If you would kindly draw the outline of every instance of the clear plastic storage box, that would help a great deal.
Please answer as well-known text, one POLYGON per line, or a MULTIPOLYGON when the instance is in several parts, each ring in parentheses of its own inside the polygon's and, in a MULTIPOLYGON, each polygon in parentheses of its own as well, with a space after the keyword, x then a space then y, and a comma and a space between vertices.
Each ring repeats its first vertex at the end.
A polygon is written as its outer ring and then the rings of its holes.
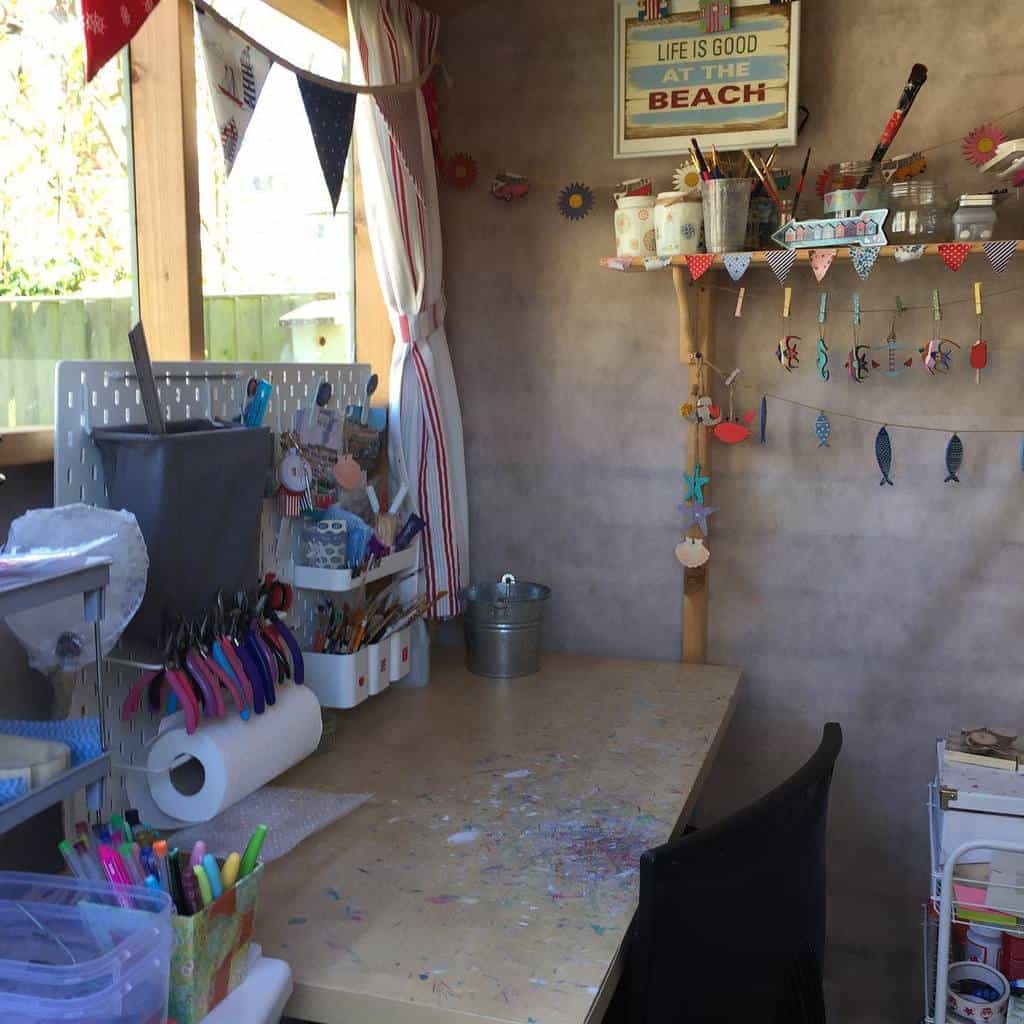
POLYGON ((78 1024, 162 1024, 166 1021, 172 932, 170 899, 166 893, 143 888, 116 888, 61 876, 0 872, 0 1020, 5 1024, 49 1024, 56 1021, 78 1024))

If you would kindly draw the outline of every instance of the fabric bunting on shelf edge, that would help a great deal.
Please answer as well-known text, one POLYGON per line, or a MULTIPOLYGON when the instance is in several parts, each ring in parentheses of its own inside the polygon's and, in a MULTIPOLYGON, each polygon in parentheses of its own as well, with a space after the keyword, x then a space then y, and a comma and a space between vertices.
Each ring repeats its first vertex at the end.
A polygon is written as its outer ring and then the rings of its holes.
MULTIPOLYGON (((662 256, 658 257, 649 257, 644 259, 644 267, 646 271, 655 271, 667 268, 671 263, 671 257, 667 256, 662 256)), ((631 261, 627 260, 627 264, 631 261)))
POLYGON ((906 245, 897 245, 894 250, 894 259, 899 263, 903 263, 918 260, 924 255, 925 247, 923 244, 910 244, 906 245))
POLYGON ((811 249, 809 255, 809 260, 812 271, 816 279, 819 283, 824 279, 835 258, 835 249, 811 249))
POLYGON ((778 251, 770 251, 766 253, 766 261, 768 262, 780 283, 784 284, 797 257, 797 252, 794 250, 782 250, 778 251))
POLYGON ((91 81, 98 71, 126 45, 132 40, 156 5, 155 0, 82 0, 82 18, 86 55, 86 82, 91 81))
POLYGON ((880 252, 879 248, 874 246, 862 246, 860 247, 851 247, 849 251, 854 268, 861 280, 867 280, 880 252))
POLYGON ((1004 272, 1016 251, 1016 241, 1011 241, 983 242, 983 248, 991 266, 998 273, 1004 272))
POLYGON ((943 243, 938 245, 938 252, 941 257, 949 269, 954 272, 958 271, 962 265, 970 251, 970 245, 967 243, 943 243))
POLYGON ((272 64, 266 55, 201 11, 197 11, 204 61, 227 172, 230 175, 272 64))
POLYGON ((713 253, 695 253, 686 256, 686 264, 690 271, 692 280, 697 281, 708 270, 713 263, 715 257, 713 253))
POLYGON ((298 83, 324 178, 331 198, 331 207, 335 212, 340 196, 352 133, 356 95, 328 88, 297 76, 298 83))
POLYGON ((393 143, 419 195, 424 197, 425 168, 422 151, 409 141, 419 138, 419 111, 416 91, 393 94, 376 95, 374 99, 387 127, 393 143))
POLYGON ((751 262, 751 253, 728 253, 723 256, 723 263, 733 282, 739 281, 743 277, 751 262))

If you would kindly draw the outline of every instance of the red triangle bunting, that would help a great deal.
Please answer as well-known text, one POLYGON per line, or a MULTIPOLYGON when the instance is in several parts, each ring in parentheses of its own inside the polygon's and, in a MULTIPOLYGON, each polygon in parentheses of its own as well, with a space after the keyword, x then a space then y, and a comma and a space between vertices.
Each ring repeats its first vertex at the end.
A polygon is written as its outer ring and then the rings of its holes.
POLYGON ((686 263, 691 273, 692 278, 695 282, 707 271, 714 262, 715 256, 713 253, 698 253, 686 255, 686 263))
POLYGON ((938 250, 939 254, 950 270, 955 272, 959 270, 971 250, 970 244, 964 243, 943 243, 938 245, 938 250))

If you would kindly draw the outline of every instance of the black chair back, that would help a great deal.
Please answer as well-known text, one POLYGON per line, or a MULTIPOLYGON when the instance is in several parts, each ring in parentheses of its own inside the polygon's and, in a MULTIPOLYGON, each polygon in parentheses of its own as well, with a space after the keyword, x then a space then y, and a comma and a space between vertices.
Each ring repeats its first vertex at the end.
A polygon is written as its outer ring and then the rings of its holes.
POLYGON ((772 1024, 823 1024, 825 1017, 822 978, 825 941, 827 804, 834 765, 843 743, 840 725, 828 723, 817 751, 802 768, 770 793, 721 822, 646 852, 641 857, 639 905, 631 933, 628 967, 629 1024, 713 1024, 754 1020, 772 1024))

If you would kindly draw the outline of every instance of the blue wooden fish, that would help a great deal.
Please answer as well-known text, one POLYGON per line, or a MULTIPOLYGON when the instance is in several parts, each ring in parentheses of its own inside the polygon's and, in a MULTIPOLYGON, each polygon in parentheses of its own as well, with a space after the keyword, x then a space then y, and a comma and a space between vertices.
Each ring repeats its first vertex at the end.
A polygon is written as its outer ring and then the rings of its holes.
POLYGON ((820 335, 817 344, 817 366, 820 378, 827 382, 830 378, 828 347, 823 337, 820 335))
POLYGON ((824 412, 820 412, 815 421, 814 427, 816 436, 819 442, 818 447, 830 447, 828 441, 831 434, 831 426, 827 417, 824 412))
MULTIPOLYGON (((767 397, 763 395, 760 408, 760 444, 764 445, 766 441, 767 402, 767 397)), ((1022 468, 1024 468, 1024 448, 1022 448, 1022 468)))
POLYGON ((882 475, 880 486, 887 484, 895 486, 889 476, 892 464, 892 451, 890 439, 887 429, 883 426, 876 435, 875 448, 876 459, 882 475))
POLYGON ((962 464, 964 451, 962 442, 958 435, 954 434, 949 441, 947 445, 945 457, 946 467, 948 474, 944 482, 960 482, 958 477, 957 472, 962 464))

